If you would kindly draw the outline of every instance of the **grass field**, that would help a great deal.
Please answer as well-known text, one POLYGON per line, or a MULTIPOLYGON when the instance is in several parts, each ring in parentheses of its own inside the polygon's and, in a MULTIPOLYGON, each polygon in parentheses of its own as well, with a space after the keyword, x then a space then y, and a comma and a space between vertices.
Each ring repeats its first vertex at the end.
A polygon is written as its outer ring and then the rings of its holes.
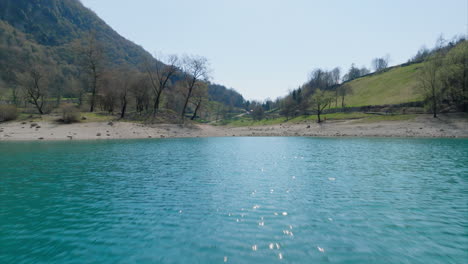
POLYGON ((421 63, 406 66, 393 68, 385 72, 364 77, 349 82, 352 88, 352 94, 345 97, 345 104, 349 107, 354 107, 372 105, 398 104, 423 100, 418 87, 418 73, 423 64, 421 63))
MULTIPOLYGON (((293 124, 311 122, 317 122, 317 115, 309 115, 307 116, 300 116, 287 120, 286 118, 282 117, 273 118, 260 120, 253 120, 250 116, 245 116, 230 120, 225 120, 222 122, 218 123, 218 125, 226 125, 235 127, 250 126, 255 126, 274 125, 288 123, 293 124)), ((372 122, 389 121, 396 121, 409 120, 414 118, 417 116, 412 114, 404 115, 399 114, 391 115, 382 115, 368 114, 360 112, 354 112, 350 113, 336 113, 320 115, 322 120, 356 120, 356 122, 364 122, 368 123, 372 122)))

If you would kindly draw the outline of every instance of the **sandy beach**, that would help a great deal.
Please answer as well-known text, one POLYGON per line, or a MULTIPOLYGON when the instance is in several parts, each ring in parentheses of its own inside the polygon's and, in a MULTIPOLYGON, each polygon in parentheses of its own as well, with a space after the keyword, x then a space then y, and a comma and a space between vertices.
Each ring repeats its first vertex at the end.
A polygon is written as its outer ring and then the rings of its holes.
POLYGON ((185 125, 171 124, 158 124, 150 125, 127 122, 98 122, 63 124, 48 121, 38 122, 29 121, 0 123, 0 141, 49 140, 94 140, 117 139, 162 138, 204 137, 261 136, 290 136, 323 137, 431 137, 454 138, 468 138, 468 119, 461 115, 454 114, 452 115, 442 115, 438 118, 434 118, 430 115, 419 115, 414 119, 406 121, 385 121, 368 123, 361 120, 328 121, 320 124, 312 122, 296 123, 288 123, 266 126, 239 127, 221 126, 215 126, 203 124, 189 124, 185 125))

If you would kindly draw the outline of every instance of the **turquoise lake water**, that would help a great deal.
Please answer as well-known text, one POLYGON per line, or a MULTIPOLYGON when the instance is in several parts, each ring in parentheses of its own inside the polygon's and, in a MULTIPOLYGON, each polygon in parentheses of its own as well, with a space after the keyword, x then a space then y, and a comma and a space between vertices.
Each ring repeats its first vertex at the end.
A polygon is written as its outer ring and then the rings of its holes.
POLYGON ((0 263, 291 263, 468 263, 468 139, 292 138, 200 138, 196 139, 172 139, 63 142, 26 142, 0 143, 0 263))

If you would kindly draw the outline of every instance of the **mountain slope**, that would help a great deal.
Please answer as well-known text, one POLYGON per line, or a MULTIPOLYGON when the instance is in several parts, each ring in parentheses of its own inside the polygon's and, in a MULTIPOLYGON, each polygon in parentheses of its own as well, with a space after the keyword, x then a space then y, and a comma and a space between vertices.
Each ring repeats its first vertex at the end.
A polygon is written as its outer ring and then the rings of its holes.
POLYGON ((421 92, 419 89, 418 74, 424 63, 418 63, 405 66, 397 66, 387 70, 385 72, 373 74, 350 81, 347 84, 351 86, 352 94, 346 96, 345 102, 348 107, 364 106, 371 105, 378 105, 397 104, 420 101, 422 100, 421 92))
POLYGON ((85 7, 78 0, 2 0, 0 3, 0 19, 14 27, 15 29, 28 35, 30 40, 40 45, 47 47, 55 47, 65 45, 75 40, 83 37, 91 31, 96 33, 98 40, 106 44, 104 48, 107 56, 113 63, 121 63, 125 62, 134 65, 142 62, 146 58, 152 56, 142 48, 121 36, 96 15, 93 11, 85 7))
MULTIPOLYGON (((139 68, 147 60, 154 59, 146 50, 121 36, 109 26, 91 10, 87 8, 78 0, 0 0, 0 88, 14 85, 15 74, 23 72, 33 65, 47 65, 52 64, 57 65, 57 72, 61 79, 69 79, 80 74, 79 62, 74 49, 74 45, 92 33, 101 44, 106 58, 106 67, 110 69, 123 65, 127 65, 134 68, 139 68)), ((238 93, 221 85, 210 85, 208 89, 211 100, 226 104, 234 100, 238 107, 243 103, 243 97, 238 93)))

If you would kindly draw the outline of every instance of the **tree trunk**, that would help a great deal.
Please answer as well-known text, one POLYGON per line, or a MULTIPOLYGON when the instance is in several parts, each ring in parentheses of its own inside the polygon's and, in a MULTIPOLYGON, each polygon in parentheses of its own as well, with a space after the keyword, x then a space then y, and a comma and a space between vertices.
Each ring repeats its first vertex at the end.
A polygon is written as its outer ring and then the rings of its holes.
POLYGON ((96 93, 97 87, 97 77, 95 73, 93 77, 93 78, 92 95, 90 105, 90 112, 94 112, 95 100, 96 93))
POLYGON ((90 105, 90 112, 94 112, 95 96, 95 89, 93 89, 92 94, 90 105))
POLYGON ((62 93, 59 89, 56 100, 56 107, 59 107, 61 102, 62 93))
POLYGON ((44 114, 42 109, 43 103, 39 104, 38 99, 34 98, 33 99, 33 103, 36 107, 38 111, 41 114, 39 115, 43 115, 44 114))
POLYGON ((191 120, 194 120, 196 118, 197 114, 198 111, 201 104, 201 102, 199 102, 196 107, 194 111, 194 113, 191 118, 191 120))
POLYGON ((184 118, 187 105, 188 105, 188 101, 189 97, 187 97, 184 104, 181 114, 181 118, 184 118))
POLYGON ((462 97, 463 103, 462 101, 463 108, 463 112, 468 112, 468 101, 466 88, 467 84, 467 69, 468 59, 465 54, 463 66, 463 84, 462 93, 462 97))
POLYGON ((193 90, 197 80, 196 78, 192 78, 192 79, 188 87, 189 87, 188 92, 181 115, 182 119, 184 118, 185 112, 188 105, 189 100, 191 96, 193 90))
POLYGON ((214 121, 218 122, 219 119, 220 107, 218 104, 216 115, 216 120, 214 121))
POLYGON ((17 106, 18 104, 18 93, 16 85, 12 86, 12 98, 13 104, 17 106))
POLYGON ((157 94, 155 100, 153 110, 153 116, 155 116, 159 109, 160 100, 162 92, 162 89, 160 89, 157 94))
POLYGON ((335 101, 335 107, 339 106, 338 105, 338 96, 339 98, 338 91, 338 87, 336 88, 335 101))
POLYGON ((320 114, 321 116, 320 105, 317 109, 317 111, 318 123, 322 123, 321 122, 320 114))
POLYGON ((37 104, 36 103, 36 107, 40 114, 43 115, 44 114, 42 108, 42 106, 40 106, 37 104))
POLYGON ((181 117, 184 118, 185 112, 188 105, 189 99, 190 99, 193 87, 191 87, 188 92, 184 105, 183 109, 182 110, 181 117))
POLYGON ((433 85, 433 92, 432 96, 433 104, 432 102, 433 113, 433 117, 436 118, 437 116, 437 100, 436 95, 435 88, 433 85))
POLYGON ((120 119, 121 118, 122 120, 125 116, 125 114, 127 106, 127 101, 125 98, 122 106, 121 113, 120 119))
POLYGON ((81 107, 83 102, 83 94, 81 91, 78 96, 78 106, 81 107))

